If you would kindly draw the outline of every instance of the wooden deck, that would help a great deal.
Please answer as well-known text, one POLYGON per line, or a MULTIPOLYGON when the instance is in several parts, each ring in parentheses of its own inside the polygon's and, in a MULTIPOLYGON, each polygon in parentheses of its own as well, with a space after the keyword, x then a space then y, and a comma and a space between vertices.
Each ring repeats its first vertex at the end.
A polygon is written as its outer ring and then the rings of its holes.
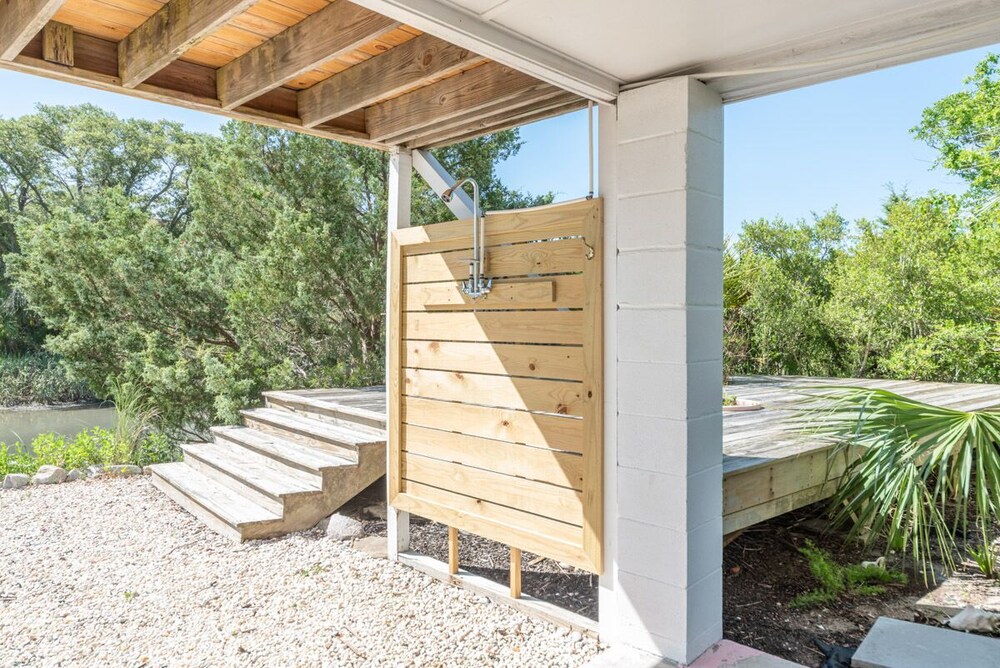
POLYGON ((807 388, 819 385, 859 386, 885 389, 907 397, 937 405, 966 410, 984 409, 1000 406, 1000 386, 992 385, 861 379, 832 379, 789 377, 736 377, 727 388, 727 392, 742 399, 762 403, 766 408, 760 411, 724 414, 724 497, 723 502, 724 532, 728 534, 801 507, 829 497, 843 468, 843 462, 830 462, 828 445, 808 440, 792 422, 793 404, 807 388))
MULTIPOLYGON (((962 384, 864 379, 835 379, 757 376, 734 378, 726 389, 727 393, 765 405, 762 411, 727 413, 723 417, 724 481, 723 504, 724 532, 728 534, 829 497, 843 467, 830 465, 828 446, 805 438, 791 421, 794 411, 793 403, 809 388, 819 385, 861 386, 883 388, 914 399, 938 405, 968 410, 1000 407, 1000 385, 962 384)), ((359 390, 314 390, 302 392, 310 397, 380 412, 385 412, 384 387, 359 390)))

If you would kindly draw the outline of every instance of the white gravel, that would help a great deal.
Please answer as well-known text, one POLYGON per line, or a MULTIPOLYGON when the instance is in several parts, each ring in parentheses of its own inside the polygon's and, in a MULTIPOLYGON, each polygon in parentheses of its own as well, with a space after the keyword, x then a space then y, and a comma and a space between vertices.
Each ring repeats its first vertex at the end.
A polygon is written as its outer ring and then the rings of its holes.
POLYGON ((239 546, 212 533, 141 478, 94 480, 0 492, 0 666, 540 666, 579 666, 599 652, 596 641, 529 617, 480 596, 441 583, 404 566, 368 556, 315 532, 239 546))

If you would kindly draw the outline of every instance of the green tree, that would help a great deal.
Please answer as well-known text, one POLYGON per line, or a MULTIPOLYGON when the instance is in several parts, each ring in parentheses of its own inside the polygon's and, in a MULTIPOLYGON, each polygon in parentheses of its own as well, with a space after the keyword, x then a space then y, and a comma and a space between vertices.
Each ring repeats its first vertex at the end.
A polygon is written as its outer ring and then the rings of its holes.
MULTIPOLYGON (((201 432, 213 422, 234 420, 242 407, 255 403, 263 389, 374 383, 383 378, 383 317, 385 294, 387 157, 382 152, 232 121, 217 138, 198 137, 185 142, 185 200, 190 212, 181 223, 148 208, 143 192, 117 184, 94 190, 72 202, 59 204, 14 223, 21 252, 7 255, 11 277, 52 331, 46 344, 97 389, 125 383, 145 388, 167 426, 201 432)), ((516 152, 521 143, 516 132, 504 132, 443 150, 438 156, 456 172, 480 179, 487 208, 507 208, 549 201, 551 196, 533 197, 505 188, 495 176, 495 162, 516 152)), ((413 219, 423 223, 452 217, 419 180, 413 219)))
POLYGON ((998 299, 996 272, 998 255, 989 245, 996 236, 996 222, 987 219, 971 225, 961 217, 958 201, 953 197, 934 194, 920 198, 893 197, 885 218, 877 222, 859 222, 860 238, 838 265, 832 279, 833 293, 825 313, 832 329, 841 340, 854 375, 879 375, 929 380, 985 382, 997 379, 997 363, 993 349, 998 299))
POLYGON ((836 374, 840 367, 835 343, 822 318, 822 306, 830 297, 829 275, 840 254, 847 222, 833 210, 808 222, 787 223, 780 218, 772 221, 762 219, 746 223, 725 264, 729 285, 725 285, 727 321, 725 325, 727 354, 740 357, 730 368, 734 371, 758 373, 822 375, 836 374))
POLYGON ((0 119, 0 311, 5 316, 0 322, 0 351, 22 352, 37 348, 46 332, 41 318, 30 309, 26 299, 9 281, 2 256, 20 252, 14 225, 43 220, 55 210, 64 207, 82 207, 109 188, 119 190, 131 199, 133 206, 174 229, 182 229, 191 216, 186 187, 188 175, 186 156, 196 138, 176 123, 123 119, 90 105, 69 107, 39 105, 35 113, 12 119, 0 119))

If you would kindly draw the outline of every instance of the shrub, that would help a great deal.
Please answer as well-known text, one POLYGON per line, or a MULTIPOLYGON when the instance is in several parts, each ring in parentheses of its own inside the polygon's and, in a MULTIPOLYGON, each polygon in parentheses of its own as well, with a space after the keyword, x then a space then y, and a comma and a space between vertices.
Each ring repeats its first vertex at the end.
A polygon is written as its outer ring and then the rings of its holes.
POLYGON ((72 438, 52 433, 41 434, 32 441, 30 452, 20 443, 9 446, 0 442, 0 477, 9 473, 34 474, 41 465, 55 465, 66 469, 83 468, 92 465, 124 464, 128 463, 145 466, 150 464, 180 460, 181 450, 162 433, 154 431, 142 438, 134 447, 116 437, 116 433, 99 427, 81 432, 72 438))
POLYGON ((92 401, 97 398, 85 383, 70 378, 56 357, 44 354, 35 354, 15 357, 0 357, 0 406, 8 406, 34 403, 47 404, 92 401))

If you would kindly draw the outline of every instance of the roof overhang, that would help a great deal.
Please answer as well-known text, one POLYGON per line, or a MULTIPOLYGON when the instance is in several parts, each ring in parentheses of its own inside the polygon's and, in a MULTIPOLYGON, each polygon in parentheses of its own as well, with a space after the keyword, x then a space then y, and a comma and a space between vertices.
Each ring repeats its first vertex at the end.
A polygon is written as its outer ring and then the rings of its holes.
POLYGON ((590 100, 612 102, 623 87, 637 86, 660 77, 691 75, 710 83, 729 102, 992 43, 1000 32, 1000 0, 840 0, 834 4, 793 0, 676 0, 352 0, 0 0, 0 66, 316 135, 375 146, 434 147, 582 108, 590 100))

